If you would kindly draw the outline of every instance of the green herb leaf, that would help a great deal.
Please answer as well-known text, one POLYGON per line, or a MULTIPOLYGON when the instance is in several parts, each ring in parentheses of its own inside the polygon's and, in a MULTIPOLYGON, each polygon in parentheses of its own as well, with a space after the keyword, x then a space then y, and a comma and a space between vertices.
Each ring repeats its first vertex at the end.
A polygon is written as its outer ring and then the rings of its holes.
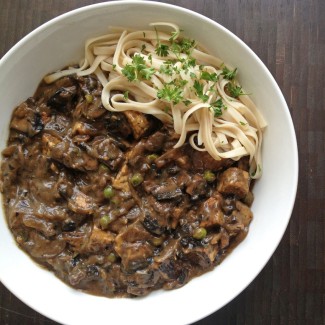
POLYGON ((173 70, 176 74, 180 74, 181 70, 182 69, 177 68, 177 66, 173 66, 173 70))
POLYGON ((168 106, 165 106, 163 110, 164 110, 165 113, 168 113, 170 109, 168 106))
POLYGON ((199 97, 204 103, 208 101, 209 97, 208 95, 204 94, 202 95, 199 96, 199 97))
POLYGON ((233 85, 232 83, 228 83, 226 87, 227 90, 232 97, 237 98, 242 95, 244 95, 243 90, 242 92, 242 87, 240 86, 233 85))
POLYGON ((137 54, 133 56, 132 63, 137 66, 139 67, 141 65, 145 65, 145 61, 143 57, 140 55, 137 54))
POLYGON ((158 46, 157 46, 155 51, 157 55, 162 56, 160 57, 164 57, 168 56, 169 46, 167 45, 158 43, 158 46))
POLYGON ((219 77, 218 76, 216 73, 211 73, 211 74, 206 71, 202 71, 201 75, 201 79, 214 82, 217 82, 219 77))
POLYGON ((190 57, 187 59, 182 60, 183 62, 182 68, 185 70, 186 73, 188 71, 189 67, 195 67, 196 63, 196 59, 190 57))
POLYGON ((181 30, 177 31, 175 31, 171 33, 171 37, 169 39, 170 42, 174 42, 175 40, 176 39, 177 39, 180 34, 181 30))
POLYGON ((122 74, 130 81, 135 81, 140 79, 144 79, 149 80, 153 74, 154 74, 155 70, 154 68, 149 68, 145 65, 145 61, 143 57, 141 55, 137 54, 132 59, 132 64, 127 64, 122 70, 122 74))
POLYGON ((223 75, 225 79, 229 80, 233 80, 235 77, 237 73, 237 68, 236 68, 232 71, 230 70, 225 66, 222 71, 221 75, 223 75))
POLYGON ((122 74, 130 81, 134 81, 136 78, 136 71, 135 67, 130 64, 127 64, 122 70, 122 74))
POLYGON ((225 109, 226 109, 226 107, 223 103, 222 99, 220 97, 218 100, 212 103, 210 107, 211 107, 214 113, 214 117, 220 117, 222 114, 222 108, 225 109))
POLYGON ((182 102, 186 105, 184 106, 188 106, 193 103, 191 101, 187 99, 188 100, 185 100, 182 102))
POLYGON ((194 83, 193 88, 195 89, 196 93, 197 96, 204 102, 206 102, 209 98, 209 96, 205 94, 203 94, 203 84, 202 84, 197 80, 195 80, 194 83))
POLYGON ((189 82, 186 80, 180 79, 182 80, 177 80, 177 85, 181 87, 183 87, 189 82))
POLYGON ((203 86, 197 79, 196 81, 195 79, 194 84, 193 86, 196 91, 197 95, 199 95, 203 94, 203 86))
POLYGON ((171 45, 170 49, 175 55, 176 53, 176 55, 181 53, 181 46, 177 43, 175 42, 171 45))
POLYGON ((152 64, 152 54, 149 54, 148 57, 149 62, 152 64))
POLYGON ((170 76, 173 74, 173 70, 171 66, 171 65, 168 64, 164 64, 160 66, 160 68, 159 72, 170 76))
POLYGON ((153 68, 143 68, 145 69, 141 69, 140 72, 141 77, 146 80, 150 80, 152 75, 155 73, 155 69, 153 68))
POLYGON ((185 39, 180 40, 179 44, 181 48, 181 52, 186 54, 190 55, 191 51, 195 48, 196 44, 195 40, 188 39, 184 38, 185 39))
POLYGON ((169 83, 171 84, 165 84, 164 87, 157 92, 157 97, 160 99, 167 100, 165 101, 171 102, 175 105, 179 103, 183 98, 183 94, 182 93, 183 91, 181 87, 174 83, 169 83))
POLYGON ((123 95, 124 99, 128 99, 129 98, 128 95, 129 92, 127 91, 125 91, 123 95))
POLYGON ((170 47, 170 49, 174 54, 178 55, 182 53, 185 54, 190 55, 191 51, 195 48, 196 44, 195 40, 192 40, 184 38, 179 41, 173 41, 170 47))

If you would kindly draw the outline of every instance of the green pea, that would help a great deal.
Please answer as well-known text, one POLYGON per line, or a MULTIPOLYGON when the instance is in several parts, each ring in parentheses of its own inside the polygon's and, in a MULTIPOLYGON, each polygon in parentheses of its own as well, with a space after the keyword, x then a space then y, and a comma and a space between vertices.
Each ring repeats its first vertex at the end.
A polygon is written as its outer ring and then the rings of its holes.
POLYGON ((105 198, 107 199, 111 199, 115 194, 115 192, 113 188, 111 187, 113 186, 109 186, 105 188, 103 192, 105 198))
POLYGON ((131 178, 130 180, 131 184, 135 187, 139 185, 143 182, 143 176, 139 173, 135 173, 131 178))
POLYGON ((100 169, 104 171, 108 171, 109 170, 107 166, 105 164, 101 163, 99 166, 100 169))
POLYGON ((151 154, 147 156, 147 159, 149 163, 153 163, 158 157, 158 155, 156 154, 151 154))
POLYGON ((152 244, 155 246, 161 246, 163 244, 164 240, 164 238, 162 237, 154 237, 152 240, 152 244))
POLYGON ((107 229, 108 225, 110 224, 112 220, 111 216, 107 215, 105 215, 101 217, 99 221, 100 225, 102 229, 107 229))
POLYGON ((206 237, 207 233, 207 230, 205 228, 201 227, 197 228, 196 228, 193 233, 193 238, 200 240, 206 237))
POLYGON ((116 206, 119 206, 121 202, 120 198, 116 196, 112 198, 111 197, 110 203, 116 206))
POLYGON ((206 170, 204 173, 203 178, 208 182, 212 182, 216 179, 216 175, 212 172, 210 170, 206 170))
POLYGON ((109 254, 107 258, 109 262, 114 263, 115 262, 117 258, 115 254, 113 252, 109 254))
POLYGON ((86 101, 88 104, 92 103, 94 99, 92 95, 90 94, 86 94, 85 97, 86 101))

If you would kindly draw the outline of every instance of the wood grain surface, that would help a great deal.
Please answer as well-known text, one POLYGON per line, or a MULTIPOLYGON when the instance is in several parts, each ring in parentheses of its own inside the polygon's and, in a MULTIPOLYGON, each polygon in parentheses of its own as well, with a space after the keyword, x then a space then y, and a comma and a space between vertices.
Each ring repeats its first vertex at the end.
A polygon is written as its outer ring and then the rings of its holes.
MULTIPOLYGON (((198 325, 227 324, 274 324, 293 325, 297 324, 320 325, 325 324, 325 171, 325 85, 324 81, 325 67, 325 0, 319 0, 209 0, 176 0, 164 2, 181 6, 202 14, 220 23, 241 38, 262 59, 277 81, 288 103, 296 131, 299 149, 300 175, 296 202, 289 226, 276 252, 256 279, 236 298, 222 309, 194 324, 198 325)), ((14 44, 36 27, 58 15, 73 9, 101 1, 81 0, 0 0, 0 58, 4 55, 14 44)), ((0 282, 0 324, 13 325, 17 324, 50 325, 57 324, 29 308, 14 296, 0 282)))

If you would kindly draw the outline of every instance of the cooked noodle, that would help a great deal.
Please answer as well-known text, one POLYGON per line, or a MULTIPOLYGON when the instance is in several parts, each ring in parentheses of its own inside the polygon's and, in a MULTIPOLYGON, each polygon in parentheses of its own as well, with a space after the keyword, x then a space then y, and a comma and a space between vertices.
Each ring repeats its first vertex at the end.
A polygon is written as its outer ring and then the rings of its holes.
POLYGON ((53 82, 59 78, 74 73, 80 76, 95 73, 103 85, 102 98, 102 104, 106 109, 116 112, 131 110, 153 115, 164 123, 173 123, 175 132, 181 136, 175 147, 181 147, 189 135, 189 143, 197 150, 206 151, 215 159, 230 158, 237 161, 244 156, 249 156, 251 178, 260 178, 262 171, 261 152, 262 136, 263 130, 266 126, 266 122, 250 98, 242 91, 235 97, 231 96, 228 87, 238 87, 242 90, 238 83, 235 79, 226 77, 222 60, 209 54, 201 47, 193 41, 191 47, 184 49, 180 45, 183 40, 180 36, 181 31, 177 25, 170 23, 160 22, 151 24, 155 30, 129 30, 118 28, 113 28, 111 33, 87 40, 85 44, 85 57, 79 68, 72 68, 54 73, 45 77, 47 83, 53 82), (134 80, 130 80, 126 70, 134 65, 134 57, 142 58, 144 64, 141 69, 150 77, 140 76, 141 71, 136 71, 134 80), (179 94, 177 98, 162 96, 164 90, 179 94), (156 26, 163 26, 172 29, 170 33, 156 30, 156 26), (158 52, 159 47, 166 52, 158 52), (202 78, 203 73, 210 78, 202 78), (217 113, 213 110, 217 104, 217 113))

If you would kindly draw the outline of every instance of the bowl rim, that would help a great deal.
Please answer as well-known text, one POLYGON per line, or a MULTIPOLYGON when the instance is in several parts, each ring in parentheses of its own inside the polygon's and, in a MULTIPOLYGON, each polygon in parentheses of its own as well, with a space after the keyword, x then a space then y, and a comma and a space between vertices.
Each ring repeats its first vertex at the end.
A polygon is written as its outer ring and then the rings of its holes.
MULTIPOLYGON (((9 60, 11 55, 17 51, 31 39, 40 34, 44 33, 45 30, 58 23, 85 12, 89 10, 95 10, 100 8, 126 6, 129 5, 138 5, 158 8, 169 8, 178 11, 182 11, 195 16, 202 20, 207 21, 211 24, 220 29, 246 49, 264 71, 271 82, 278 95, 282 105, 285 109, 283 111, 290 125, 289 133, 293 142, 294 166, 292 166, 293 186, 290 197, 288 197, 288 214, 285 227, 278 232, 276 240, 271 253, 265 260, 259 268, 254 267, 254 271, 250 276, 250 280, 240 288, 236 290, 236 294, 229 299, 225 300, 223 304, 216 309, 206 313, 196 313, 196 318, 192 320, 194 322, 202 319, 222 308, 236 297, 247 288, 262 270, 271 258, 278 247, 282 239, 290 221, 295 202, 298 187, 299 167, 298 151, 297 140, 293 123, 288 106, 280 88, 271 73, 266 66, 253 50, 248 45, 232 32, 216 21, 196 12, 178 5, 170 4, 154 1, 131 0, 119 1, 103 2, 80 7, 61 14, 45 22, 27 34, 8 50, 0 60, 0 72, 2 67, 9 60)), ((5 287, 28 306, 43 315, 57 322, 61 322, 60 317, 55 317, 45 314, 35 306, 25 299, 23 294, 15 290, 6 284, 0 271, 0 280, 5 287)), ((0 214, 5 215, 3 210, 0 214)))

